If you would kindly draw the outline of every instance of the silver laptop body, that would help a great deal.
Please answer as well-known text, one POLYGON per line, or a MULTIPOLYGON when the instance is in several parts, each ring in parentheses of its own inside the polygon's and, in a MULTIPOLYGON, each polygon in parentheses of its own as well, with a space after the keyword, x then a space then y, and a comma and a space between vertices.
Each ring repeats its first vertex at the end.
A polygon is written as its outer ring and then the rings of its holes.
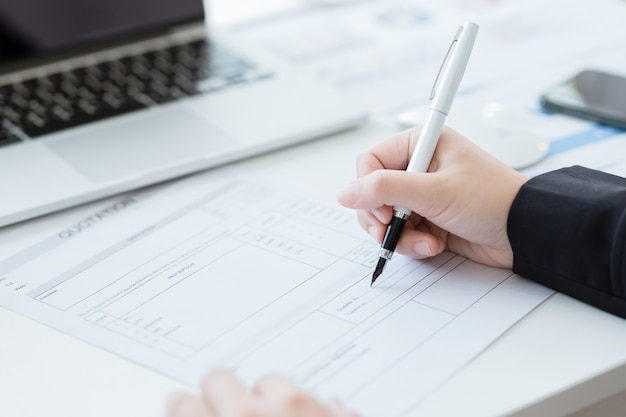
POLYGON ((363 107, 306 73, 224 35, 208 30, 202 0, 102 0, 95 2, 80 0, 3 0, 0 8, 0 52, 0 227, 96 199, 230 162, 353 127, 364 120, 366 113, 363 107))

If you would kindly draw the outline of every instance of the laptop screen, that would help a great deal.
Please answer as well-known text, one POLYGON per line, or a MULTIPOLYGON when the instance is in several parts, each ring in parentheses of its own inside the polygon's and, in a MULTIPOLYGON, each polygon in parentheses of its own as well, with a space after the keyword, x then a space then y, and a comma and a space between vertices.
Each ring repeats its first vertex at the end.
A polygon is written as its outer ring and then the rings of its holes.
POLYGON ((154 32, 172 25, 204 19, 203 0, 100 0, 96 1, 74 0, 0 0, 0 66, 10 65, 30 58, 64 52, 95 42, 107 42, 154 32))

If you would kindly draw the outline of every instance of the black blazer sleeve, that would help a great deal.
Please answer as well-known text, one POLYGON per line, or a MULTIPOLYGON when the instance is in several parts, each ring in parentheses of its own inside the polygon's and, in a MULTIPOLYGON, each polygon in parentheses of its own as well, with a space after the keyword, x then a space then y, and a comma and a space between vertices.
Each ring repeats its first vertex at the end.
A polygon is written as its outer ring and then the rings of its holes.
POLYGON ((512 205, 508 220, 508 233, 514 255, 513 272, 626 319, 626 179, 598 171, 576 166, 547 173, 531 179, 521 188, 512 205))

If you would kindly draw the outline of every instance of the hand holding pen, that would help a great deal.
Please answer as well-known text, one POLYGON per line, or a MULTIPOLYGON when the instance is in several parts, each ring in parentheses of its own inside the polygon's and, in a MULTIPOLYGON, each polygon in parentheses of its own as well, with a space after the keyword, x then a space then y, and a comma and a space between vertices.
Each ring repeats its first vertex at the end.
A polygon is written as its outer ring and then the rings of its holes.
POLYGON ((337 195, 338 202, 348 208, 356 209, 359 225, 381 243, 396 206, 409 207, 413 213, 407 220, 396 251, 416 259, 426 259, 448 250, 485 265, 510 269, 513 262, 513 254, 507 233, 507 220, 511 205, 520 188, 529 178, 509 167, 452 129, 444 126, 428 173, 405 171, 411 152, 414 148, 421 130, 419 126, 398 133, 377 143, 359 156, 357 163, 357 180, 346 185, 337 195))
MULTIPOLYGON (((467 33, 471 38, 463 38, 463 28, 457 33, 435 84, 431 107, 433 118, 429 118, 424 126, 401 132, 377 144, 359 158, 357 168, 358 180, 345 187, 338 195, 339 202, 346 207, 357 209, 357 217, 361 226, 379 241, 383 241, 382 249, 394 253, 396 242, 400 252, 419 259, 433 256, 445 250, 450 250, 484 264, 511 268, 512 254, 506 231, 506 222, 508 211, 516 193, 527 178, 506 166, 451 129, 442 128, 444 116, 437 116, 437 108, 447 113, 463 73, 477 29, 467 33), (399 223, 406 223, 401 234, 395 235, 393 245, 386 244, 383 235, 386 229, 387 243, 391 242, 387 224, 393 225, 394 214, 403 206, 410 217, 399 223), (421 160, 419 169, 407 159, 407 155, 411 155, 411 161, 421 160), (464 55, 454 55, 460 52, 465 51, 464 55), (424 173, 430 167, 432 172, 424 173)), ((384 264, 387 259, 378 262, 384 264)))
MULTIPOLYGON (((431 103, 426 121, 421 131, 416 145, 406 170, 412 172, 426 172, 429 166, 447 116, 467 65, 479 26, 472 22, 466 22, 458 30, 450 46, 433 86, 430 97, 431 103)), ((371 284, 373 284, 383 271, 386 263, 392 257, 407 219, 411 214, 411 210, 404 207, 395 207, 393 218, 389 224, 379 252, 379 260, 373 274, 371 284)))

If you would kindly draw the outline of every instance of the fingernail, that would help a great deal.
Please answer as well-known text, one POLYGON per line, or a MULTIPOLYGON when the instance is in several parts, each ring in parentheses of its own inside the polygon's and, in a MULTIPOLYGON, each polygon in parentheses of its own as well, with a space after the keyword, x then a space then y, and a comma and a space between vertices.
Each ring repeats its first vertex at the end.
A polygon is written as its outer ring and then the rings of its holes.
POLYGON ((418 255, 432 256, 433 254, 432 250, 428 244, 429 243, 422 241, 418 241, 414 246, 414 250, 418 255))
POLYGON ((374 226, 370 226, 369 228, 368 226, 367 232, 376 240, 378 240, 378 229, 374 226))
POLYGON ((346 185, 337 192, 337 198, 341 204, 346 205, 354 205, 357 200, 357 183, 353 182, 346 185))
POLYGON ((372 211, 373 215, 382 223, 384 224, 389 221, 385 217, 381 210, 377 208, 373 208, 372 211))

